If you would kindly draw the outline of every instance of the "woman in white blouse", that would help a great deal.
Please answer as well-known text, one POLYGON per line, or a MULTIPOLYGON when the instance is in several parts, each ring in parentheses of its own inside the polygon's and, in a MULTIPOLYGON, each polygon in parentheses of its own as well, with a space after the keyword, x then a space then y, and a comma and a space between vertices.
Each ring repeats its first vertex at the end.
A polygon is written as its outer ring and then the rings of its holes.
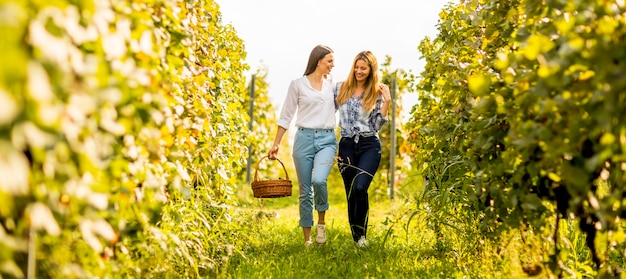
POLYGON ((325 220, 325 212, 329 209, 327 183, 327 179, 335 159, 337 141, 334 131, 336 124, 336 109, 335 105, 332 79, 330 73, 334 65, 334 53, 328 46, 318 45, 311 51, 304 75, 291 81, 278 121, 278 130, 273 144, 267 156, 271 159, 275 159, 278 152, 280 143, 293 118, 297 114, 295 125, 297 129, 292 154, 298 178, 299 190, 299 209, 300 217, 299 224, 303 229, 305 246, 311 245, 311 229, 314 223, 313 216, 313 208, 318 214, 316 243, 321 244, 326 243, 325 220))
POLYGON ((368 189, 377 170, 381 159, 381 145, 378 136, 378 132, 387 121, 387 113, 391 98, 389 88, 380 82, 377 60, 371 51, 362 51, 356 55, 350 72, 346 81, 338 84, 336 91, 336 100, 339 106, 339 123, 341 136, 338 149, 338 164, 344 183, 348 205, 348 217, 353 239, 360 248, 368 245, 366 239, 369 211, 368 189))

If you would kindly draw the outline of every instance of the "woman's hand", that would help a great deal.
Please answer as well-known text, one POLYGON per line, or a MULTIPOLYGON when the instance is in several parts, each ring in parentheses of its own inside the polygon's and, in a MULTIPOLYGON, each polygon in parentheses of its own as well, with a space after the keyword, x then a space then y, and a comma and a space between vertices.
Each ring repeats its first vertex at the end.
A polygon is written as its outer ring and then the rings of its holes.
POLYGON ((279 147, 278 145, 273 145, 268 153, 268 158, 272 160, 275 160, 279 149, 279 147))
POLYGON ((382 84, 382 82, 379 86, 379 95, 380 93, 383 97, 383 101, 387 103, 391 102, 391 98, 390 91, 389 87, 385 84, 382 84))

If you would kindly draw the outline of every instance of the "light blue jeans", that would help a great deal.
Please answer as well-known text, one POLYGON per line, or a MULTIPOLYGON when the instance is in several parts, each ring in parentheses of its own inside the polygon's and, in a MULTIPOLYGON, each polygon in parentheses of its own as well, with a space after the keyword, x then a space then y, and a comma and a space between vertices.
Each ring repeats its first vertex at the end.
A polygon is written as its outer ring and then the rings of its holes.
POLYGON ((299 208, 300 218, 299 225, 302 227, 312 227, 314 223, 313 216, 313 205, 316 211, 325 211, 329 209, 327 182, 328 176, 333 165, 334 165, 337 145, 336 137, 333 129, 317 129, 297 128, 294 143, 292 155, 297 173, 300 194, 299 197, 299 208))

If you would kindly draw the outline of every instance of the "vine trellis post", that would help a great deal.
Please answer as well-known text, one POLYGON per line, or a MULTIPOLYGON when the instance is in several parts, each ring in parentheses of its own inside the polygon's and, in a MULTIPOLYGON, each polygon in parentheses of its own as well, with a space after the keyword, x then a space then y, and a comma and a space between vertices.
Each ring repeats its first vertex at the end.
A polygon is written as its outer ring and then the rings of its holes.
MULTIPOLYGON (((251 75, 251 79, 249 89, 250 98, 249 107, 249 123, 248 127, 250 132, 252 132, 253 127, 254 115, 254 105, 255 75, 251 75)), ((246 172, 246 182, 249 183, 251 178, 252 150, 252 146, 250 145, 249 144, 248 149, 247 169, 246 172)))
POLYGON ((396 106, 395 97, 397 88, 396 77, 392 78, 391 91, 391 110, 390 133, 390 157, 389 178, 389 184, 388 191, 389 197, 392 201, 394 198, 395 172, 396 140, 396 106))

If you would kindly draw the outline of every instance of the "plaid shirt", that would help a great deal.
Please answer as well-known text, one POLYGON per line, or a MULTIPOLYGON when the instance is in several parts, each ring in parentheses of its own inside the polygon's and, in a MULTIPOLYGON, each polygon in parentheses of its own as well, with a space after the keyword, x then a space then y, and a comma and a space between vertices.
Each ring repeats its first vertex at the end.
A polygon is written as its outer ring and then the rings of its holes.
MULTIPOLYGON (((381 106, 383 102, 382 95, 378 98, 374 107, 371 112, 364 112, 362 108, 362 100, 363 94, 357 98, 352 97, 345 103, 338 108, 339 112, 339 124, 341 137, 355 137, 355 142, 358 142, 359 136, 367 137, 370 136, 378 136, 377 133, 388 120, 388 119, 381 114, 381 106)), ((334 94, 337 95, 338 91, 337 89, 334 94)))

